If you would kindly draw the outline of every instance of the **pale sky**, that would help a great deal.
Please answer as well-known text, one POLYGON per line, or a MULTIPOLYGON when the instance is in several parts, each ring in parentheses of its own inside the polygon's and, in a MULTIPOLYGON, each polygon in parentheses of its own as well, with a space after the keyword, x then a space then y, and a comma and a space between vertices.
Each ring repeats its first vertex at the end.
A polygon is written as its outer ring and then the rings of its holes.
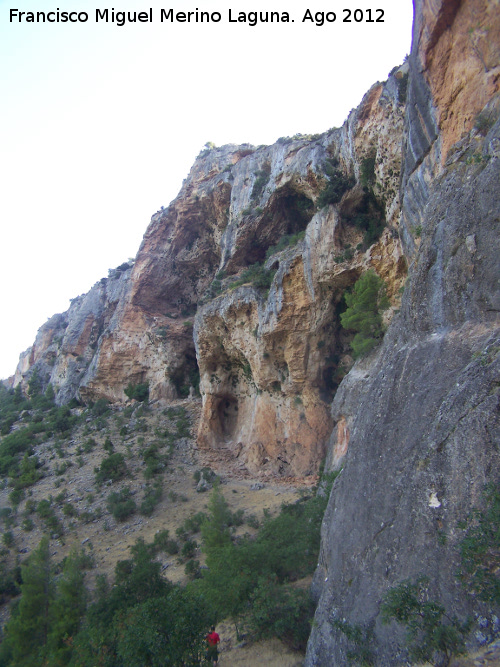
POLYGON ((68 309, 70 299, 86 292, 110 269, 135 256, 152 214, 174 199, 195 158, 207 140, 219 145, 230 143, 271 144, 281 136, 321 132, 341 124, 373 83, 386 79, 391 68, 402 63, 411 46, 412 0, 335 0, 314 5, 306 0, 266 2, 246 0, 203 0, 193 1, 119 0, 106 4, 101 0, 0 0, 0 308, 3 324, 0 328, 0 378, 13 374, 20 353, 33 343, 37 330, 52 314, 68 309), (11 11, 55 11, 87 12, 87 23, 10 22, 11 11), (153 21, 122 25, 96 20, 96 9, 135 12, 152 10, 153 21), (162 10, 220 12, 220 23, 160 22, 162 10), (264 11, 288 12, 291 23, 229 23, 229 8, 234 20, 241 12, 264 11), (321 26, 303 19, 308 9, 312 15, 329 9, 337 19, 321 26), (363 9, 363 22, 343 22, 350 7, 352 20, 357 6, 363 9), (369 7, 372 19, 384 17, 384 22, 366 22, 369 7))

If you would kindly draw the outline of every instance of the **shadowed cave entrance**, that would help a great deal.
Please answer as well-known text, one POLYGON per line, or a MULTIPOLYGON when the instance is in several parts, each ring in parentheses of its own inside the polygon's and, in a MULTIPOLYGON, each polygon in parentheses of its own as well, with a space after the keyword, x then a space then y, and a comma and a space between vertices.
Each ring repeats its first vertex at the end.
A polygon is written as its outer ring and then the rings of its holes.
POLYGON ((227 273, 232 273, 242 268, 258 262, 263 262, 266 258, 266 252, 269 248, 278 244, 283 237, 297 234, 305 230, 314 213, 314 206, 312 200, 304 194, 296 191, 289 183, 275 192, 269 201, 263 214, 250 219, 247 225, 248 229, 245 242, 241 244, 241 248, 236 250, 226 267, 227 273))
POLYGON ((216 430, 226 442, 232 440, 236 431, 238 418, 238 400, 232 395, 226 394, 218 398, 215 408, 216 430))
POLYGON ((180 364, 176 367, 170 367, 167 371, 167 376, 174 387, 178 398, 186 398, 190 395, 190 391, 194 390, 195 395, 199 395, 199 390, 200 374, 194 348, 185 351, 184 357, 180 359, 180 364))

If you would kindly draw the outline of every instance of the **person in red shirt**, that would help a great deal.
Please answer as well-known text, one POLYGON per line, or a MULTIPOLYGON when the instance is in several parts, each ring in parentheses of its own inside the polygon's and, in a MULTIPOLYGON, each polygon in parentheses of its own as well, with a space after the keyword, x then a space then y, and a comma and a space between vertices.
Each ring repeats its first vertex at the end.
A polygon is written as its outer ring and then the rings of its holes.
POLYGON ((214 667, 217 665, 218 659, 218 649, 217 645, 220 641, 220 637, 215 630, 215 626, 211 626, 211 632, 206 636, 206 640, 208 644, 207 653, 206 657, 208 661, 212 661, 214 667))

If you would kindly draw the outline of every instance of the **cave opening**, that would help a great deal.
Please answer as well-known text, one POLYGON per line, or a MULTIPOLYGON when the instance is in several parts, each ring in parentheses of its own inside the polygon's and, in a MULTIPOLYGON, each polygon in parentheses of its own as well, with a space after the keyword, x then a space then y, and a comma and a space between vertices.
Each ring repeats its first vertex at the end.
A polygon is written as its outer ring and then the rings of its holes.
POLYGON ((263 262, 272 251, 272 247, 276 246, 276 251, 295 243, 300 239, 299 235, 304 232, 315 211, 313 201, 303 193, 298 192, 289 186, 284 186, 272 196, 262 216, 253 229, 251 242, 245 245, 243 257, 238 257, 238 266, 244 266, 263 262))
POLYGON ((192 386, 196 396, 200 395, 199 387, 200 381, 200 373, 194 349, 186 351, 185 355, 180 364, 174 368, 170 367, 167 371, 167 376, 175 388, 178 398, 188 398, 192 386))
POLYGON ((220 397, 217 404, 216 411, 219 428, 221 434, 224 440, 231 440, 236 430, 238 418, 238 402, 235 396, 227 394, 220 397))

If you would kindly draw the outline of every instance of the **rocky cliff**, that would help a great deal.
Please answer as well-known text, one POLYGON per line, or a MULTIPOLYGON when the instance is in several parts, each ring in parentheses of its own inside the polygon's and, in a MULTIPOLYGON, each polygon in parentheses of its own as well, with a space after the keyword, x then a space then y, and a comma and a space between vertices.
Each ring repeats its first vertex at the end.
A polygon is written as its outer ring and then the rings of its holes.
POLYGON ((500 13, 495 0, 415 0, 413 47, 409 61, 393 71, 386 82, 375 84, 342 126, 319 135, 282 138, 271 146, 209 146, 199 155, 176 200, 153 216, 135 261, 123 264, 42 327, 32 348, 22 355, 13 383, 27 387, 33 373, 56 389, 58 402, 107 400, 125 402, 127 386, 147 383, 153 401, 200 394, 202 403, 198 444, 252 475, 289 477, 315 475, 326 455, 327 468, 343 470, 335 483, 324 522, 321 558, 314 584, 318 606, 306 661, 308 665, 346 665, 353 643, 338 626, 368 629, 374 665, 394 665, 407 658, 401 633, 380 623, 380 601, 394 583, 427 575, 433 598, 462 617, 472 612, 483 614, 484 637, 493 631, 493 612, 466 592, 456 577, 462 520, 482 504, 485 485, 498 482, 500 429, 498 424, 500 275, 498 186, 500 162, 500 13), (354 364, 350 349, 353 334, 341 327, 344 293, 370 268, 385 281, 391 305, 385 316, 387 331, 382 346, 354 364))
POLYGON ((349 665, 348 655, 359 650, 346 629, 358 626, 374 665, 397 665, 409 659, 400 626, 381 623, 380 605, 386 591, 402 581, 428 577, 427 599, 443 605, 451 616, 480 618, 482 627, 475 637, 483 642, 497 630, 495 606, 485 604, 459 581, 460 544, 464 537, 464 523, 474 510, 485 510, 484 491, 488 484, 499 485, 500 278, 499 199, 500 168, 499 75, 500 16, 497 2, 416 1, 403 152, 401 235, 410 266, 400 313, 393 319, 380 349, 369 358, 357 363, 341 384, 332 405, 333 444, 343 443, 344 467, 335 484, 323 525, 321 558, 315 578, 315 590, 319 601, 307 655, 306 665, 349 665))
POLYGON ((33 347, 23 354, 13 382, 26 387, 35 368, 44 383, 52 382, 59 402, 97 400, 125 401, 125 387, 149 382, 150 398, 161 400, 201 392, 203 405, 198 444, 233 458, 239 467, 254 474, 291 476, 316 474, 331 433, 330 403, 338 383, 351 364, 348 334, 340 328, 339 309, 344 293, 366 269, 373 268, 385 280, 394 305, 398 300, 398 293, 407 271, 399 236, 399 191, 405 89, 408 67, 396 68, 386 84, 375 84, 343 126, 320 135, 283 138, 271 146, 241 146, 209 147, 199 155, 176 200, 167 208, 154 215, 134 263, 126 263, 113 271, 87 294, 76 299, 67 313, 53 318, 41 328, 33 347))

